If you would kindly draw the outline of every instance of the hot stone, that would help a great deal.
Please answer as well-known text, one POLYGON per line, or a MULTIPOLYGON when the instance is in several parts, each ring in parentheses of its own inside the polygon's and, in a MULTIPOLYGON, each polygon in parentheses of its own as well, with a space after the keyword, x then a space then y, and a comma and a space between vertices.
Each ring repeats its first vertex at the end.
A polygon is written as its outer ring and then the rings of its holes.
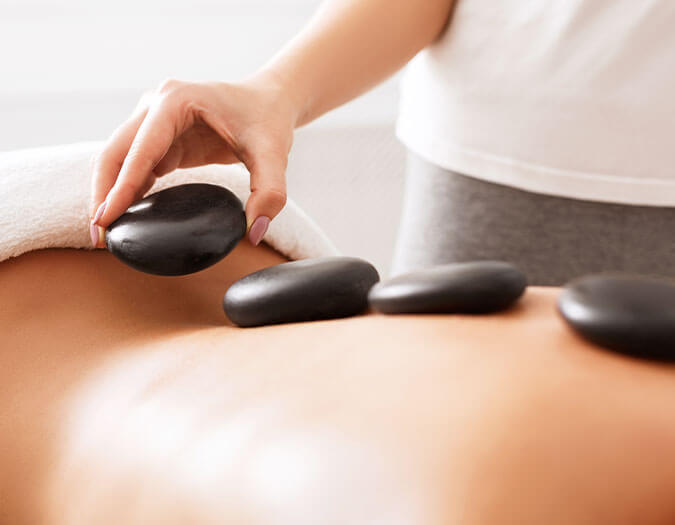
POLYGON ((521 271, 509 263, 497 261, 476 261, 443 265, 403 274, 374 286, 369 294, 370 305, 376 310, 389 314, 416 314, 459 313, 476 314, 500 311, 512 305, 523 293, 527 285, 527 279, 521 271))
POLYGON ((567 323, 580 335, 591 342, 614 351, 642 358, 667 361, 675 361, 675 282, 654 277, 636 276, 621 274, 596 274, 573 280, 565 286, 558 299, 558 310, 567 323))
POLYGON ((198 272, 218 262, 231 251, 246 233, 246 219, 242 204, 238 197, 228 189, 218 185, 202 183, 190 183, 161 190, 135 203, 106 229, 106 248, 122 262, 137 270, 155 275, 176 276, 198 272))
POLYGON ((240 327, 249 327, 284 323, 313 321, 353 316, 364 312, 368 307, 367 294, 371 287, 379 281, 378 271, 369 263, 359 258, 336 256, 331 256, 284 263, 255 272, 232 284, 224 295, 223 304, 224 311, 231 321, 240 327))

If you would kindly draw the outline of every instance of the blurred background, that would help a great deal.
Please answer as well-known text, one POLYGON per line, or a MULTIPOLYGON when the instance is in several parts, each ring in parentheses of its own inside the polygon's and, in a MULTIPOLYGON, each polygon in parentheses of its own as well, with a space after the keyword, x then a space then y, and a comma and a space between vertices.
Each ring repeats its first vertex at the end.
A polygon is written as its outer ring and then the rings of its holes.
MULTIPOLYGON (((0 87, 0 151, 104 139, 130 114, 142 93, 169 77, 184 80, 236 80, 258 68, 304 25, 321 2, 317 0, 122 0, 107 3, 96 0, 0 0, 0 55, 3 59, 0 87)), ((389 269, 401 202, 404 165, 404 150, 393 135, 398 93, 398 75, 367 94, 298 130, 287 173, 289 195, 309 213, 345 254, 367 258, 385 275, 389 269)))

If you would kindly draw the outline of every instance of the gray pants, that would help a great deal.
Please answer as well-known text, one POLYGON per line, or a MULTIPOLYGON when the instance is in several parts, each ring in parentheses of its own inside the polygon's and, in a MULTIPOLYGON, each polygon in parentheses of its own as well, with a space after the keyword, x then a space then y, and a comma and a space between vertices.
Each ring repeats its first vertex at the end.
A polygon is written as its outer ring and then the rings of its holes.
POLYGON ((604 271, 616 271, 675 277, 675 208, 638 206, 593 202, 537 194, 465 176, 433 165, 413 154, 409 153, 402 213, 391 275, 445 263, 487 259, 494 259, 512 262, 524 271, 531 285, 560 285, 577 276, 604 271))

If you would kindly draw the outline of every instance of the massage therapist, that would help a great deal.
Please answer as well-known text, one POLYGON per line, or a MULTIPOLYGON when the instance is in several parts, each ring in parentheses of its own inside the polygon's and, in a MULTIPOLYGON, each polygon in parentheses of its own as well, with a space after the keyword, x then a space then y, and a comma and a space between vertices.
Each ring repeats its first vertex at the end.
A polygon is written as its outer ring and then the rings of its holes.
MULTIPOLYGON (((152 187, 155 179, 177 168, 206 164, 244 162, 251 175, 251 196, 246 205, 249 240, 257 245, 286 201, 285 171, 295 129, 377 85, 410 61, 403 77, 397 134, 409 151, 403 207, 393 265, 393 273, 449 262, 480 259, 505 259, 518 265, 528 274, 531 284, 557 285, 577 275, 606 269, 675 276, 675 3, 671 0, 456 0, 334 0, 325 2, 307 26, 254 75, 239 82, 198 83, 170 80, 142 98, 132 115, 111 136, 96 162, 91 199, 92 243, 100 245, 102 230, 152 187)), ((369 210, 358 210, 366 220, 369 210)))

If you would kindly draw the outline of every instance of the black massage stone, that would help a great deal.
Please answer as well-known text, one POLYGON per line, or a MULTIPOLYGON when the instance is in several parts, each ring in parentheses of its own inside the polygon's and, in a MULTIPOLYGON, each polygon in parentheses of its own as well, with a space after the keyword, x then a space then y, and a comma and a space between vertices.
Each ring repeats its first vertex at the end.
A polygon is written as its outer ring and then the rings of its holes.
POLYGON ((106 248, 121 261, 137 270, 155 275, 176 276, 198 272, 218 262, 231 251, 246 233, 246 219, 242 204, 236 195, 222 186, 202 183, 193 183, 171 187, 155 193, 135 203, 106 229, 106 248))
POLYGON ((397 276, 372 288, 369 294, 370 305, 376 310, 389 314, 416 314, 459 313, 475 314, 496 312, 505 309, 514 303, 525 291, 528 281, 521 271, 509 263, 496 261, 477 261, 442 265, 397 276))
POLYGON ((367 294, 371 287, 379 281, 378 271, 369 263, 359 258, 334 256, 288 262, 255 272, 232 284, 225 294, 223 302, 224 311, 232 322, 241 327, 248 327, 283 323, 312 321, 347 317, 359 314, 368 309, 367 294))
POLYGON ((667 361, 675 361, 675 282, 656 278, 614 274, 598 274, 573 280, 565 286, 558 299, 558 310, 562 316, 576 332, 591 342, 614 351, 642 358, 667 361))

